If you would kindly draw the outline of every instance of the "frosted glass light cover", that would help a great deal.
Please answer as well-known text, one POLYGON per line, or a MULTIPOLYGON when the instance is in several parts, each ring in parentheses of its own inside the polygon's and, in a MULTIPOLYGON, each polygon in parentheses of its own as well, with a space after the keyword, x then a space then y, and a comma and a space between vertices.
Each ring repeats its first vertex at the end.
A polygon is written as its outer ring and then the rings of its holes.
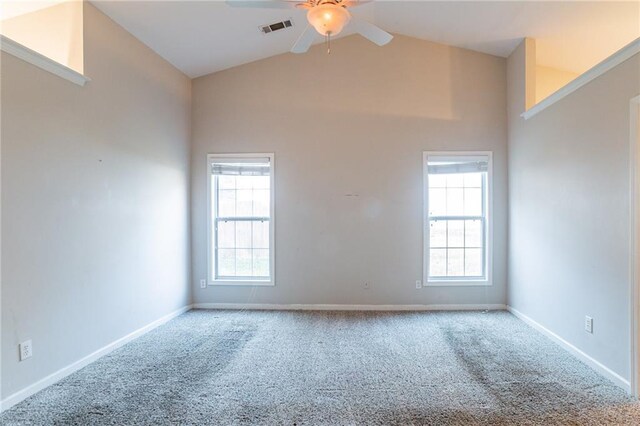
POLYGON ((332 4, 324 4, 311 8, 306 16, 309 22, 321 35, 325 36, 329 33, 333 36, 339 34, 350 19, 350 13, 345 8, 332 4))

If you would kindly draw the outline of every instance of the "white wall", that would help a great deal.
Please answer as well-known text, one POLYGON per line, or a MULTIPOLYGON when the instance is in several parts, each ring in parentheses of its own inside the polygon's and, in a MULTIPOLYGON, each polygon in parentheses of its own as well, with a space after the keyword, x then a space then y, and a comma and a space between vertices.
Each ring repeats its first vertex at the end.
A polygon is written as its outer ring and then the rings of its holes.
POLYGON ((598 361, 626 380, 629 379, 629 207, 629 100, 640 92, 640 55, 634 56, 526 121, 519 116, 524 110, 524 45, 508 58, 509 140, 509 304, 598 361), (584 332, 584 315, 594 317, 594 334, 584 332))
POLYGON ((189 284, 189 198, 190 80, 89 4, 85 4, 85 72, 92 81, 82 88, 2 52, 2 165, 2 398, 6 397, 131 332, 190 303, 189 284), (33 339, 33 358, 18 363, 18 342, 33 339))
POLYGON ((356 304, 451 304, 506 303, 507 176, 506 171, 506 66, 505 59, 401 36, 382 49, 355 35, 336 41, 329 56, 322 45, 303 55, 284 54, 193 80, 192 213, 192 274, 195 303, 356 304), (494 152, 495 228, 494 286, 480 288, 467 287, 415 289, 415 280, 422 280, 422 152, 426 150, 490 150, 494 152), (276 286, 271 288, 221 287, 199 288, 198 281, 206 276, 206 153, 275 152, 275 216, 276 286))

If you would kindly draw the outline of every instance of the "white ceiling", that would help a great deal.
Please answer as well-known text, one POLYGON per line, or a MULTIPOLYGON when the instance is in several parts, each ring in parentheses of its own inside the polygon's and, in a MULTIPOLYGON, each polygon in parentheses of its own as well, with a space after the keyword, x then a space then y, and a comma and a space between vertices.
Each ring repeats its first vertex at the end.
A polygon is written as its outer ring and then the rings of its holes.
MULTIPOLYGON (((524 37, 531 37, 537 40, 538 64, 580 73, 585 71, 617 50, 640 36, 640 1, 619 2, 611 1, 588 2, 560 1, 541 2, 425 1, 378 1, 351 9, 353 16, 373 22, 389 32, 471 49, 504 57, 508 56, 524 37)), ((305 11, 299 10, 231 8, 221 0, 197 1, 162 1, 92 0, 94 4, 131 33, 190 77, 196 77, 275 55, 288 52, 306 25, 305 11), (266 35, 260 33, 258 26, 279 21, 292 17, 295 27, 266 35)))

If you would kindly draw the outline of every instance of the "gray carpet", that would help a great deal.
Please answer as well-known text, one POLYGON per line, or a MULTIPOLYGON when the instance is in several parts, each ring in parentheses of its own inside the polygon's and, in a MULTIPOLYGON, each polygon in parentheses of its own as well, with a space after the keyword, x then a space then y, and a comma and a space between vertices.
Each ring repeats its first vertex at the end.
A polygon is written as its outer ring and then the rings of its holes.
POLYGON ((272 425, 324 425, 563 424, 640 424, 640 404, 631 401, 624 392, 507 312, 475 313, 454 312, 426 313, 191 311, 138 339, 28 399, 0 416, 1 425, 230 425, 249 424, 272 425))

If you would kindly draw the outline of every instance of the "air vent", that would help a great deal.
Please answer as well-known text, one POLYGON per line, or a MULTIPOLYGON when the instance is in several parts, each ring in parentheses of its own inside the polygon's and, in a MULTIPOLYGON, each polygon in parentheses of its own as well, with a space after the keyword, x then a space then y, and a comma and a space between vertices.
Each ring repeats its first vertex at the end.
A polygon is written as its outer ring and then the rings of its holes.
POLYGON ((275 23, 269 25, 265 25, 260 27, 260 31, 264 34, 266 34, 277 31, 292 27, 292 21, 293 20, 289 19, 284 21, 275 23))

